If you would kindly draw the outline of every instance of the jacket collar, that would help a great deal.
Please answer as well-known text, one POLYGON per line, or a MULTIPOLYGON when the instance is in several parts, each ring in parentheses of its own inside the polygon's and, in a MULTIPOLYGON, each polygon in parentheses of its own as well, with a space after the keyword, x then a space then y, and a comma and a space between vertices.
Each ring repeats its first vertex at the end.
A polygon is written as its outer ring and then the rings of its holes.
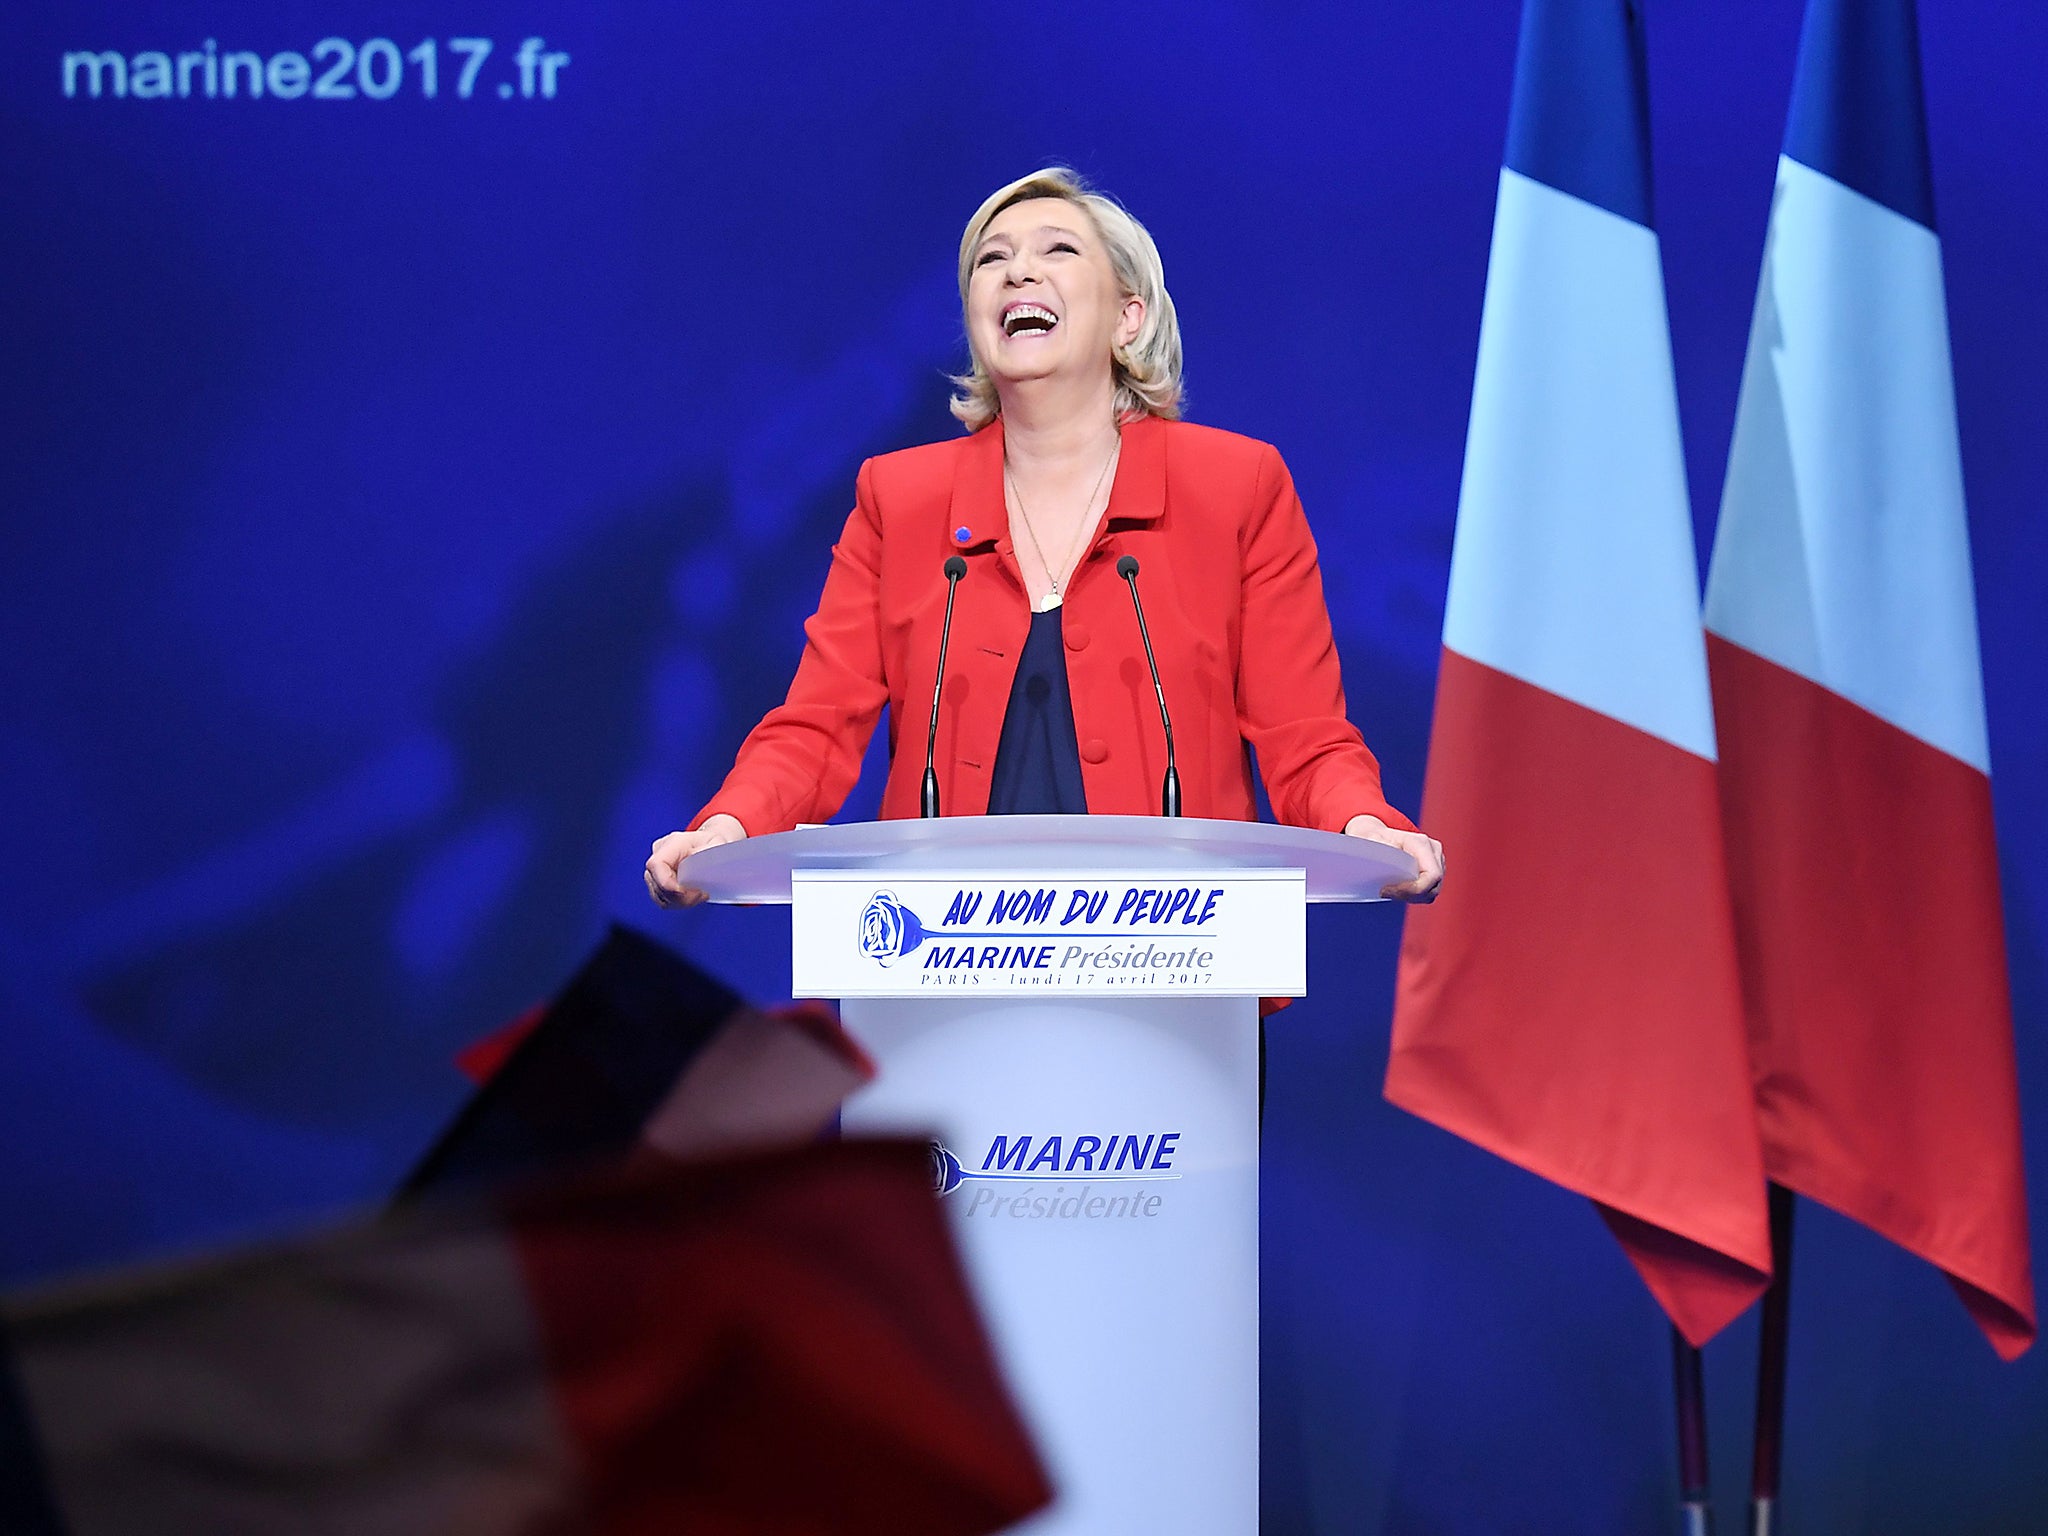
MULTIPOLYGON (((968 438, 957 463, 950 501, 947 537, 950 550, 964 553, 990 548, 1006 556, 1013 555, 1005 506, 1003 479, 1003 424, 1000 417, 968 438)), ((1122 446, 1102 531, 1104 536, 1119 528, 1154 523, 1165 511, 1165 422, 1144 415, 1123 425, 1122 446)))
POLYGON ((1166 422, 1147 414, 1124 425, 1121 455, 1105 519, 1106 530, 1120 526, 1150 524, 1163 516, 1165 509, 1166 475, 1165 454, 1166 422))

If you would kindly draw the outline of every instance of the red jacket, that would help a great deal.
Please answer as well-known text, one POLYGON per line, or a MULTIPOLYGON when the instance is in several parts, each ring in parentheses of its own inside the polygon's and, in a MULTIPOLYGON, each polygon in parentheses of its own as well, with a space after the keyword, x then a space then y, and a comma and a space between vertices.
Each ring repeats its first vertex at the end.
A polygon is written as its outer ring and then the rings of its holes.
MULTIPOLYGON (((1066 587, 1063 632, 1087 804, 1091 813, 1158 814, 1164 759, 1162 729, 1128 589, 1114 567, 1125 552, 1141 561, 1139 581, 1174 728, 1186 815, 1254 820, 1250 744, 1280 821, 1337 832, 1361 812, 1413 830, 1384 800, 1377 761, 1348 719, 1314 543, 1287 469, 1272 446, 1216 429, 1146 417, 1128 423, 1106 518, 1066 587)), ((942 563, 956 551, 968 561, 957 595, 935 760, 945 814, 985 814, 996 748, 1031 612, 1007 528, 1001 420, 970 436, 883 455, 865 462, 789 696, 749 734, 725 783, 692 824, 723 811, 756 835, 829 819, 856 781, 879 712, 889 706, 891 764, 880 811, 884 819, 916 816, 946 587, 942 563)))

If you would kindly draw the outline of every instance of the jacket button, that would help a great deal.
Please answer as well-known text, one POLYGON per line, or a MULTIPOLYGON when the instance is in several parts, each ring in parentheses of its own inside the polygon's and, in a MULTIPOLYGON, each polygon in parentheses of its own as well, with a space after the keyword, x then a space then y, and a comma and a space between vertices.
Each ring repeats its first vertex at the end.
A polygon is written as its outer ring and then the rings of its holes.
POLYGON ((1064 642, 1067 648, 1074 651, 1085 649, 1090 642, 1090 633, 1084 625, 1067 625, 1063 630, 1064 642))
POLYGON ((1108 749, 1106 743, 1098 738, 1090 738, 1080 744, 1080 754, 1085 761, 1092 764, 1099 764, 1108 757, 1108 749))

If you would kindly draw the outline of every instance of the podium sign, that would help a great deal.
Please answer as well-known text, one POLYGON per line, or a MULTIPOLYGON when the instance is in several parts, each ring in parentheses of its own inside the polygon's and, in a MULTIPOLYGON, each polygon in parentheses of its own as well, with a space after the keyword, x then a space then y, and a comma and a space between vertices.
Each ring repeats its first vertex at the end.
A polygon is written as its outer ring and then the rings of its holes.
POLYGON ((920 1134, 933 1142, 934 1180, 1008 1380, 1057 1491, 1057 1504, 1011 1536, 1256 1536, 1259 1508, 1258 1041, 1254 998, 1061 996, 985 999, 969 996, 850 999, 841 1007, 846 1026, 878 1060, 880 1075, 843 1107, 845 1134, 920 1134))
POLYGON ((1306 992, 1305 879, 1301 869, 1236 870, 1185 876, 1147 872, 1015 870, 879 874, 860 870, 797 870, 792 873, 793 993, 797 997, 1298 996, 1306 992))

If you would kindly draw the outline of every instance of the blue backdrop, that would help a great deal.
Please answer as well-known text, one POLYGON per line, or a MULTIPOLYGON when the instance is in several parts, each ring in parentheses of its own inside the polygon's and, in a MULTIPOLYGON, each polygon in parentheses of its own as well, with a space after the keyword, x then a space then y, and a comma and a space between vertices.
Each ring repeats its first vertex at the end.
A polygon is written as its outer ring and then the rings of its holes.
MULTIPOLYGON (((1186 331, 1193 416, 1280 444, 1318 532, 1353 707, 1401 805, 1418 797, 1518 7, 1222 3, 1042 6, 534 4, 472 8, 77 0, 17 19, 0 62, 0 392, 0 1278, 14 1282, 304 1220, 387 1188, 462 1094, 450 1053, 558 984, 612 915, 643 925, 761 997, 787 990, 785 926, 771 912, 654 913, 638 876, 648 841, 691 814, 787 679, 861 456, 952 432, 942 374, 963 358, 951 265, 959 226, 986 190, 1048 160, 1073 162, 1125 199, 1158 236, 1186 331), (99 78, 66 52, 119 51, 130 94, 99 78)), ((1313 999, 1277 1021, 1266 1135, 1265 1529, 1273 1533, 1655 1530, 1675 1487, 1664 1325, 1589 1208, 1380 1102, 1398 913, 1321 908, 1312 920, 1313 999)), ((1947 261, 2038 1229, 2048 1184, 2048 713, 2041 706, 2045 378, 2048 131, 2038 107, 2048 13, 1995 0, 1948 0, 1923 19, 1937 196, 1947 261)), ((2000 1367, 1934 1273, 1811 1206, 1801 1214, 1786 1500, 1802 1531, 2020 1532, 2048 1509, 2048 1363, 2000 1367)), ((1666 0, 1650 13, 1659 211, 1701 551, 1711 534, 1797 39, 1798 0, 1666 0)), ((1708 1350, 1721 1493, 1741 1489, 1755 1319, 1708 1350)))

